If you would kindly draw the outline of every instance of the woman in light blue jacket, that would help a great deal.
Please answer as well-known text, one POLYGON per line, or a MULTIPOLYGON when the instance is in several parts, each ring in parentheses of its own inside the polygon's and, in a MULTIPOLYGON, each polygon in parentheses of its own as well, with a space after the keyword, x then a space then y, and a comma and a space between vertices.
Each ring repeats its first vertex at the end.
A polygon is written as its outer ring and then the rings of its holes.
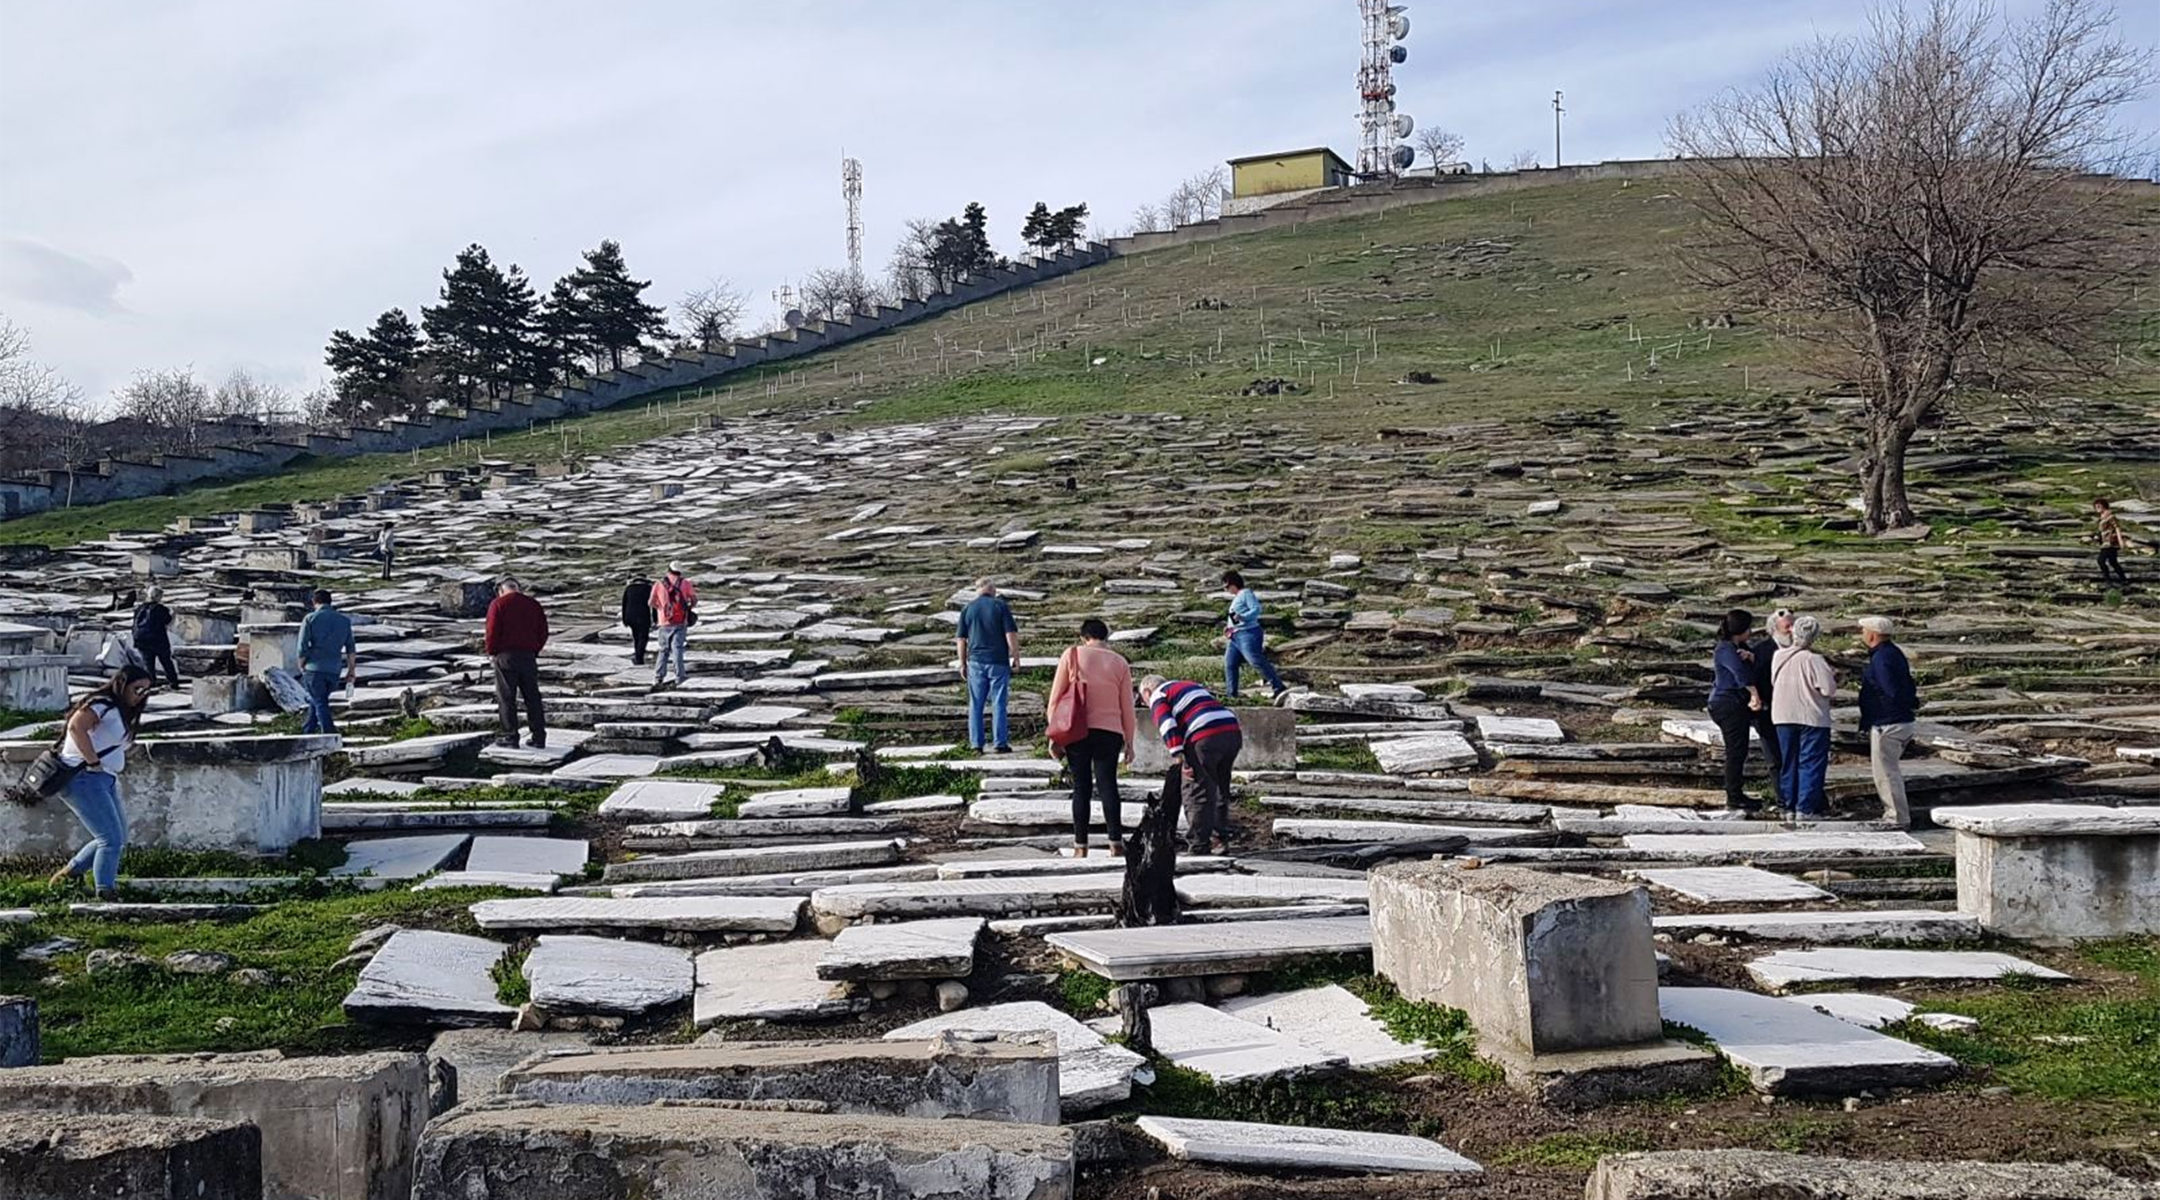
POLYGON ((1264 637, 1261 625, 1261 605, 1256 592, 1246 586, 1241 573, 1230 569, 1221 576, 1225 589, 1231 598, 1226 626, 1226 644, 1225 661, 1226 685, 1225 700, 1238 697, 1241 664, 1249 664, 1257 669, 1272 690, 1272 698, 1279 700, 1288 690, 1264 652, 1264 637))

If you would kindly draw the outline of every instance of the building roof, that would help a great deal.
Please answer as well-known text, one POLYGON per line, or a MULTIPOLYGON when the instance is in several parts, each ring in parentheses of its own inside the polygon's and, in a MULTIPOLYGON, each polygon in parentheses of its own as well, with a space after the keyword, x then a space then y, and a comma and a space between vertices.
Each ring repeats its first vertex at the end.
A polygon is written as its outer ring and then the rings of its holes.
POLYGON ((1324 155, 1333 160, 1336 165, 1346 172, 1350 170, 1349 164, 1329 148, 1323 146, 1310 148, 1246 156, 1228 160, 1228 165, 1234 167, 1249 163, 1301 157, 1313 155, 1324 155))

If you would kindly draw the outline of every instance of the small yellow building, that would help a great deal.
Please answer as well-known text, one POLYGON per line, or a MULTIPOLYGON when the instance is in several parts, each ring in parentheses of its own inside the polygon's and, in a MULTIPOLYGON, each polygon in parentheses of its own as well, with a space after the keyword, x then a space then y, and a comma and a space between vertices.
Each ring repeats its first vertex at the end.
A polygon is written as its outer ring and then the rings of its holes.
POLYGON ((1325 146, 1295 151, 1246 157, 1228 161, 1232 174, 1232 198, 1238 199, 1343 186, 1351 182, 1351 167, 1325 146))

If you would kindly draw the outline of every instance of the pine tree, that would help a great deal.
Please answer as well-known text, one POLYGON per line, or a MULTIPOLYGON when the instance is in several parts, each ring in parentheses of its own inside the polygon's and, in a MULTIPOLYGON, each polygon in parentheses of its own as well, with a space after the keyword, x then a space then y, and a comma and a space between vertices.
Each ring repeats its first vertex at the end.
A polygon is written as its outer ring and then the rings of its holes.
POLYGON ((381 314, 365 334, 357 337, 345 330, 334 330, 327 348, 326 364, 335 374, 338 403, 332 415, 347 421, 368 413, 390 414, 409 410, 420 391, 420 369, 424 347, 419 330, 401 309, 394 308, 381 314))
POLYGON ((1083 238, 1088 207, 1084 202, 1061 209, 1049 215, 1044 227, 1045 248, 1062 246, 1068 248, 1075 246, 1083 238))
POLYGON ((1057 239, 1050 232, 1054 218, 1046 203, 1038 200, 1029 213, 1023 225, 1021 235, 1023 243, 1046 254, 1050 247, 1056 244, 1057 239))
POLYGON ((649 340, 666 336, 665 309, 646 303, 641 296, 650 283, 631 279, 618 242, 604 239, 596 249, 584 253, 585 266, 565 277, 580 303, 568 311, 579 312, 582 338, 596 359, 604 354, 610 367, 621 368, 624 351, 634 350, 649 340))

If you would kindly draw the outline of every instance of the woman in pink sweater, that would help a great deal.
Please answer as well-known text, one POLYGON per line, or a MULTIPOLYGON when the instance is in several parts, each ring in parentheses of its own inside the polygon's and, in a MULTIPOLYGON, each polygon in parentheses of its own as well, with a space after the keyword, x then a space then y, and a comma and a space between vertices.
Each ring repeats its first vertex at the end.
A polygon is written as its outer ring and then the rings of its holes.
POLYGON ((1062 655, 1050 691, 1049 706, 1054 710, 1069 689, 1079 687, 1088 734, 1064 749, 1073 783, 1073 817, 1076 857, 1086 857, 1089 847, 1091 796, 1100 802, 1111 855, 1123 856, 1119 796, 1116 775, 1120 759, 1129 766, 1133 760, 1135 726, 1133 685, 1128 662, 1108 645, 1109 630, 1103 621, 1089 617, 1080 627, 1082 642, 1062 655))

